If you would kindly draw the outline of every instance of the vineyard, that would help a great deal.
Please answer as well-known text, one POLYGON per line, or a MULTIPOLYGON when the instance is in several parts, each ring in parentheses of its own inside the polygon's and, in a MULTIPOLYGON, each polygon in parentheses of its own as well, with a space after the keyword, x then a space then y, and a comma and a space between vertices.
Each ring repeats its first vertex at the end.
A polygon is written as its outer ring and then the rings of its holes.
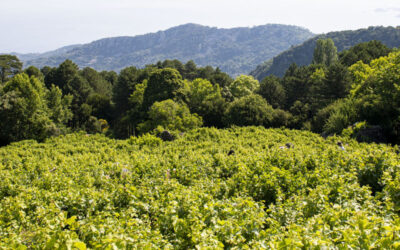
POLYGON ((228 129, 199 128, 179 135, 175 141, 167 142, 149 134, 125 140, 114 140, 99 134, 93 135, 78 133, 47 139, 43 144, 29 139, 0 148, 0 249, 153 249, 157 248, 170 249, 257 249, 261 248, 274 249, 400 249, 400 162, 398 148, 380 144, 358 143, 351 139, 335 137, 324 138, 310 132, 285 129, 267 129, 260 127, 237 127, 228 129))

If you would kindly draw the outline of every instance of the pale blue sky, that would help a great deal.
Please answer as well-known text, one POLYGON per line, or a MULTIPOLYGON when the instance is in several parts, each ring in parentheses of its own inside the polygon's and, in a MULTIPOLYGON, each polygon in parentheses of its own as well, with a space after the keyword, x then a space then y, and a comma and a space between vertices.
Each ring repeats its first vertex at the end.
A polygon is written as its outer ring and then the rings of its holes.
POLYGON ((0 52, 42 52, 77 43, 87 43, 100 38, 125 35, 132 36, 162 30, 185 23, 195 23, 222 28, 252 26, 270 23, 290 24, 305 27, 316 33, 324 33, 332 31, 363 28, 380 25, 387 26, 395 26, 400 25, 400 0, 249 0, 100 0, 0 0, 0 28, 1 32, 0 45, 0 52))

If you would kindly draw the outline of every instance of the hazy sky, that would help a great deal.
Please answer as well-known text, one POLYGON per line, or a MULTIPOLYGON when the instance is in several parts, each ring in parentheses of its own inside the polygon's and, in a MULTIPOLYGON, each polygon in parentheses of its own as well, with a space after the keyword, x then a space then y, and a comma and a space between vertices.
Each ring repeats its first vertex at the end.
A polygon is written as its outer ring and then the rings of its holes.
POLYGON ((23 53, 32 52, 42 52, 77 43, 87 43, 100 38, 126 35, 130 36, 163 30, 170 27, 190 22, 205 25, 224 28, 260 25, 270 23, 290 24, 305 27, 316 33, 325 33, 331 31, 362 28, 379 25, 388 26, 395 26, 400 25, 400 0, 249 0, 83 0, 0 0, 0 28, 1 32, 0 43, 0 52, 9 52, 14 51, 23 53))

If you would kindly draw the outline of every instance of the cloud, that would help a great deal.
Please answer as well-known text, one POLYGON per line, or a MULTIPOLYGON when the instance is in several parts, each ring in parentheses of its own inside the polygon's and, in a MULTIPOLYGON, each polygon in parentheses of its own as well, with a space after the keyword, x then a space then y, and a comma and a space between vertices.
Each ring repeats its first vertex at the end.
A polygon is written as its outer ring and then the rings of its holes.
POLYGON ((396 7, 391 7, 387 8, 378 8, 373 11, 379 14, 393 14, 396 18, 400 18, 400 8, 396 7))
POLYGON ((400 12, 400 8, 396 7, 390 7, 388 8, 378 8, 374 10, 375 12, 380 13, 395 12, 400 12))
POLYGON ((380 8, 378 8, 374 10, 375 12, 379 13, 383 13, 388 12, 388 9, 380 8))

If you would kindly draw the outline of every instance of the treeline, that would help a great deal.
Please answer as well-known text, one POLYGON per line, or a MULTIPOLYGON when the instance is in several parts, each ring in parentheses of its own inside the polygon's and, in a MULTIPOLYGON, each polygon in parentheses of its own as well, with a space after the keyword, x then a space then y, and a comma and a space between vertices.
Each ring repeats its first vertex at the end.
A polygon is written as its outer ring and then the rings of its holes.
POLYGON ((22 64, 15 56, 5 55, 0 56, 1 81, 0 86, 0 140, 2 145, 24 139, 33 139, 42 140, 49 136, 82 130, 92 133, 104 133, 117 138, 123 138, 148 132, 158 133, 166 129, 172 131, 183 131, 202 126, 222 128, 232 126, 261 125, 267 127, 285 127, 310 130, 327 134, 340 133, 344 130, 347 135, 356 137, 361 140, 377 140, 364 132, 372 126, 379 134, 379 140, 395 143, 399 142, 400 106, 399 100, 400 54, 377 41, 359 44, 352 48, 339 54, 332 40, 318 40, 314 53, 313 64, 300 67, 292 65, 282 78, 270 76, 259 82, 252 77, 242 75, 233 80, 229 75, 211 67, 198 67, 192 60, 184 64, 176 60, 167 60, 139 69, 135 67, 127 67, 120 72, 106 71, 98 72, 90 68, 79 69, 77 65, 68 59, 57 67, 45 67, 40 70, 32 66, 22 71, 22 64), (352 128, 348 126, 357 122, 363 122, 352 128))
POLYGON ((282 78, 271 76, 265 77, 261 83, 260 94, 275 107, 279 107, 290 112, 293 118, 291 124, 293 128, 310 130, 324 135, 339 134, 344 130, 346 135, 356 137, 359 141, 399 143, 400 136, 397 122, 399 118, 399 102, 395 97, 400 93, 397 85, 399 81, 400 54, 396 49, 391 49, 377 41, 361 43, 345 51, 338 53, 336 47, 331 39, 317 41, 312 64, 299 67, 295 64, 291 65, 282 78))

